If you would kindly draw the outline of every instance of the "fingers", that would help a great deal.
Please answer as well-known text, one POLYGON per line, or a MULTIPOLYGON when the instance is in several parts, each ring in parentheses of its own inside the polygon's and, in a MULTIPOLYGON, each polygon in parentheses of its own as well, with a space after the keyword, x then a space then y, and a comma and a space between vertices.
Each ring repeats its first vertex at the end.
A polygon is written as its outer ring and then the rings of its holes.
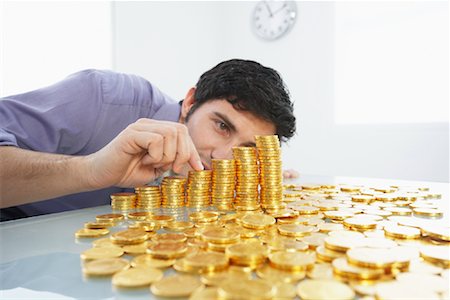
POLYGON ((146 165, 153 165, 153 167, 167 169, 173 167, 175 172, 179 172, 187 162, 195 170, 202 170, 204 169, 199 155, 192 141, 185 125, 172 122, 158 121, 147 119, 141 119, 130 125, 127 129, 132 137, 138 143, 142 150, 147 150, 148 153, 142 159, 142 163, 146 165))

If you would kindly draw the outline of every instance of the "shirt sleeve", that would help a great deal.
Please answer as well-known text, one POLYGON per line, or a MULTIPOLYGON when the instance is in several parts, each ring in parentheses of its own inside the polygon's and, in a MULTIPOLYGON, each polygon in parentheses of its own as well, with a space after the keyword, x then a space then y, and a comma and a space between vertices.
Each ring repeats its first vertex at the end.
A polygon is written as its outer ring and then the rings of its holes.
POLYGON ((0 146, 12 146, 44 152, 71 154, 75 154, 86 145, 90 139, 102 106, 102 79, 95 70, 85 70, 74 74, 59 82, 48 87, 22 94, 10 96, 0 99, 0 146))

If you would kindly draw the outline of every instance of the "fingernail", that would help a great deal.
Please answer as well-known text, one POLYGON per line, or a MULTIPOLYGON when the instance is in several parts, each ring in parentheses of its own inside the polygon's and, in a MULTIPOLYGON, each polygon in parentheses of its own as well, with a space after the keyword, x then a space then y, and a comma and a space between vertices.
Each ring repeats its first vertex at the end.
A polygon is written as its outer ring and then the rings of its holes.
POLYGON ((197 166, 198 164, 199 169, 204 170, 204 167, 201 161, 199 161, 201 160, 197 161, 197 166))

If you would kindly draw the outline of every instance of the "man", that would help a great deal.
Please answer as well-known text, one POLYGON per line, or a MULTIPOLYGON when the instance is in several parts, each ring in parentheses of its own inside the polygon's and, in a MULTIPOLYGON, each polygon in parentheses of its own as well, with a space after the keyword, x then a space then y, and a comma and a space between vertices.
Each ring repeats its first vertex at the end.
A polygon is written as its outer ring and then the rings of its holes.
POLYGON ((107 204, 111 193, 119 192, 126 188, 143 185, 154 180, 170 168, 180 173, 186 165, 195 170, 209 169, 213 158, 225 159, 232 158, 232 146, 251 146, 255 144, 254 136, 277 134, 283 141, 292 137, 295 131, 295 118, 288 92, 279 74, 274 70, 252 61, 234 59, 221 63, 201 76, 196 86, 190 89, 182 102, 178 104, 141 77, 108 71, 88 70, 73 74, 64 80, 51 86, 24 94, 7 97, 0 100, 0 192, 2 220, 11 219, 107 204))

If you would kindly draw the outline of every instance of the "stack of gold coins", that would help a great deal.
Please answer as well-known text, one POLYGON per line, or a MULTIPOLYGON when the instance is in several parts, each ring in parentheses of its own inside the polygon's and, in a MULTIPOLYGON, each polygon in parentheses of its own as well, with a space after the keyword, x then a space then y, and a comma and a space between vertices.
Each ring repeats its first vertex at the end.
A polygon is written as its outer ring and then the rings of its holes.
POLYGON ((259 173, 257 159, 256 148, 252 147, 233 147, 233 153, 236 164, 236 191, 235 208, 238 210, 256 210, 260 208, 258 196, 259 182, 259 173))
POLYGON ((212 203, 217 209, 222 210, 230 210, 234 201, 236 168, 235 160, 225 160, 213 159, 212 162, 212 203))
POLYGON ((137 203, 136 208, 139 210, 144 210, 142 211, 150 210, 155 208, 159 208, 161 204, 161 190, 159 186, 140 186, 142 187, 137 187, 136 186, 135 191, 137 195, 137 203))
POLYGON ((136 205, 136 194, 134 193, 116 193, 110 195, 111 201, 111 206, 113 210, 126 211, 132 210, 135 209, 136 205))
POLYGON ((262 208, 275 209, 282 208, 283 204, 282 165, 280 143, 277 135, 271 135, 267 136, 256 136, 256 141, 260 171, 260 184, 261 182, 260 199, 262 208))
POLYGON ((203 170, 201 171, 189 171, 188 175, 187 186, 186 192, 187 206, 192 207, 205 207, 210 205, 211 192, 212 170, 203 170))
POLYGON ((162 197, 162 207, 169 208, 177 208, 181 207, 185 205, 185 190, 186 178, 178 176, 168 176, 163 178, 161 185, 162 197))

